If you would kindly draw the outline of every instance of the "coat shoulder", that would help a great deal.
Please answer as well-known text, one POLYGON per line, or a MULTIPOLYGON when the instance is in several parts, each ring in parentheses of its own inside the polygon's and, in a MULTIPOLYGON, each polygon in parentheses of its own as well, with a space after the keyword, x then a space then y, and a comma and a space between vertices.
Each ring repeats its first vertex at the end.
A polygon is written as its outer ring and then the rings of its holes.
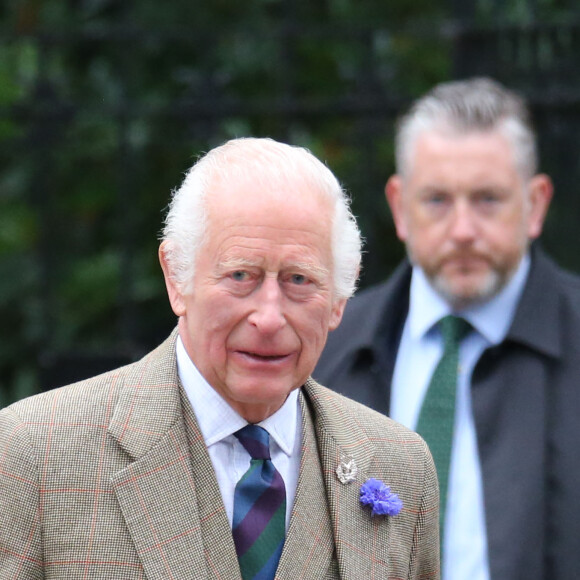
POLYGON ((94 421, 114 406, 121 390, 127 381, 139 380, 145 386, 156 383, 159 377, 164 377, 167 368, 175 365, 174 358, 169 355, 174 350, 174 332, 166 341, 138 361, 81 381, 50 390, 21 400, 0 411, 0 414, 9 414, 15 417, 20 417, 22 421, 48 425, 55 420, 55 415, 64 413, 79 420, 86 417, 94 421))
POLYGON ((357 292, 355 296, 348 300, 340 326, 330 336, 335 336, 352 332, 353 328, 360 328, 361 324, 361 320, 365 320, 372 313, 378 313, 384 308, 384 304, 391 294, 393 290, 392 286, 388 281, 369 287, 357 292))
POLYGON ((360 349, 367 349, 373 344, 377 337, 398 328, 404 321, 408 307, 408 290, 411 274, 411 268, 406 261, 401 263, 389 279, 385 282, 368 287, 360 291, 352 298, 348 300, 341 322, 338 327, 329 334, 325 348, 316 367, 315 376, 324 381, 336 376, 338 369, 342 368, 345 360, 352 361, 360 349))
POLYGON ((61 413, 65 408, 67 413, 79 419, 85 416, 95 418, 99 416, 107 403, 114 404, 116 387, 120 385, 123 376, 127 369, 136 364, 125 366, 97 376, 64 386, 23 399, 14 403, 0 412, 0 414, 9 414, 26 423, 35 423, 49 425, 55 413, 61 413))
POLYGON ((392 444, 415 444, 422 453, 429 453, 423 439, 416 433, 387 416, 372 409, 362 404, 321 385, 311 378, 306 384, 310 397, 317 402, 317 406, 324 409, 323 413, 318 413, 318 418, 324 422, 324 426, 342 443, 358 431, 362 430, 369 439, 379 443, 392 444))

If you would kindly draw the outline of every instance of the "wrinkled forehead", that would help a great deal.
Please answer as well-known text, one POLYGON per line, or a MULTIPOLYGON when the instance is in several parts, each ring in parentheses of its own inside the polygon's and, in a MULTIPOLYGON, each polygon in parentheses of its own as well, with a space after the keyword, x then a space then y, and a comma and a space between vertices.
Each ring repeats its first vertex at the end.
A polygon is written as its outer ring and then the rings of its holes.
POLYGON ((208 229, 206 233, 206 247, 219 248, 222 256, 233 259, 261 259, 260 256, 282 256, 295 261, 321 261, 330 268, 332 249, 333 206, 328 198, 310 190, 298 188, 294 189, 294 182, 285 182, 279 187, 245 178, 233 183, 229 180, 222 180, 216 183, 208 200, 208 229))

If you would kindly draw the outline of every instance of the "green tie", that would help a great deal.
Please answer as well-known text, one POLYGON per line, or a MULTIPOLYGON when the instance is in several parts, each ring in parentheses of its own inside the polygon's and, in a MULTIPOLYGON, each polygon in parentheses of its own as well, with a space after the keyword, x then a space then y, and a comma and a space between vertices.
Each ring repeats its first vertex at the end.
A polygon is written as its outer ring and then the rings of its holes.
POLYGON ((434 371, 420 411, 416 430, 426 441, 431 451, 435 463, 439 481, 440 497, 440 538, 443 542, 444 520, 454 423, 459 357, 459 345, 472 326, 462 318, 449 315, 439 320, 438 327, 444 340, 444 352, 434 371))

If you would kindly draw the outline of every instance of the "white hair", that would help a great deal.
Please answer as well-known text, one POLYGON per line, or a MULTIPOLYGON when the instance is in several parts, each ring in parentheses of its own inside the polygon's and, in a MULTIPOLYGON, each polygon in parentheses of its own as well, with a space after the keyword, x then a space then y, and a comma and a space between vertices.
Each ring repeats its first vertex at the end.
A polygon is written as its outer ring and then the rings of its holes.
POLYGON ((449 131, 462 135, 477 132, 501 131, 512 147, 515 162, 520 173, 526 179, 531 178, 537 171, 537 156, 536 139, 530 118, 530 114, 525 102, 522 98, 495 81, 487 78, 474 78, 474 79, 442 83, 414 103, 408 112, 398 122, 395 141, 397 172, 404 176, 408 175, 412 161, 413 148, 419 135, 427 131, 449 131))
POLYGON ((173 193, 166 218, 162 238, 166 242, 165 251, 171 274, 184 293, 191 290, 195 274, 196 258, 203 244, 207 226, 207 197, 211 195, 211 187, 217 179, 235 184, 241 177, 250 176, 253 181, 267 185, 272 191, 290 183, 294 188, 315 190, 335 204, 332 219, 332 247, 334 295, 336 299, 349 298, 355 291, 361 259, 362 239, 355 219, 350 208, 350 200, 331 171, 306 149, 285 144, 266 138, 240 138, 231 140, 214 149, 198 160, 187 173, 181 186, 173 193))

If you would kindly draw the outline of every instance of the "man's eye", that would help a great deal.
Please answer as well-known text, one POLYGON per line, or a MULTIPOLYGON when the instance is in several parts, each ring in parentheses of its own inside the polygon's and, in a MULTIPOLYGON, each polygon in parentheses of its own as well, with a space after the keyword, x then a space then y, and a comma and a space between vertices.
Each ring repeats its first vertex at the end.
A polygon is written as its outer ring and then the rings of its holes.
POLYGON ((248 272, 244 271, 236 271, 231 274, 232 279, 236 281, 241 282, 248 280, 249 276, 248 272))
POLYGON ((498 202, 499 200, 498 196, 493 194, 484 194, 478 197, 479 204, 480 203, 489 204, 498 202))
POLYGON ((430 204, 437 205, 443 204, 447 201, 447 197, 445 195, 441 194, 434 194, 430 196, 429 196, 426 201, 430 204))
POLYGON ((291 279, 292 283, 298 285, 304 285, 308 283, 308 279, 304 275, 298 274, 292 274, 291 279))

